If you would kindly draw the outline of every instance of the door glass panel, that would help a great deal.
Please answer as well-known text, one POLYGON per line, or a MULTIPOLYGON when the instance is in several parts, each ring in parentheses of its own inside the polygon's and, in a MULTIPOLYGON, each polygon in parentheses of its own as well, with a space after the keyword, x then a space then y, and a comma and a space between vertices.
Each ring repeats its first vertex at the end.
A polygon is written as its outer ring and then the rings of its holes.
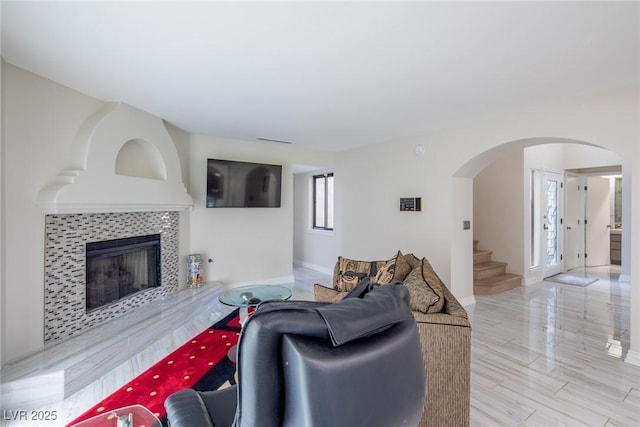
POLYGON ((530 238, 530 268, 539 267, 541 264, 541 237, 540 228, 542 227, 541 220, 542 215, 541 204, 540 184, 541 176, 540 171, 536 170, 531 170, 530 181, 530 215, 531 219, 530 238))
POLYGON ((546 257, 546 263, 549 267, 558 265, 559 261, 558 246, 558 182, 553 180, 547 180, 547 194, 546 219, 545 223, 547 244, 546 257))

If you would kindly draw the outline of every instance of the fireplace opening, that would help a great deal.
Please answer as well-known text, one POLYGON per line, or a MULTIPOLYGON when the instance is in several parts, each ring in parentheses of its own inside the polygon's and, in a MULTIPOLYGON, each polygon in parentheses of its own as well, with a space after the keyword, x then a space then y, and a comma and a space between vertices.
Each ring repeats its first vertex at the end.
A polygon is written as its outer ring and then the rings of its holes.
POLYGON ((86 243, 86 310, 90 311, 132 295, 161 285, 161 254, 160 234, 149 235, 104 241, 86 243))

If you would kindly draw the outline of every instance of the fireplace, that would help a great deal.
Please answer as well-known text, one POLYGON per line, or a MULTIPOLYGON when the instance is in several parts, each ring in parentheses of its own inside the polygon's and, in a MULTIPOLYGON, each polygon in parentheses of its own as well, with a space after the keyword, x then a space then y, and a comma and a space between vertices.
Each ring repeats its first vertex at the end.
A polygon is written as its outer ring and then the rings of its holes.
POLYGON ((161 241, 160 234, 149 235, 86 243, 86 308, 87 312, 130 296, 161 285, 161 259, 160 255, 161 241))
MULTIPOLYGON (((129 212, 62 214, 47 214, 45 221, 45 283, 44 342, 50 343, 76 335, 92 327, 124 315, 132 309, 161 299, 179 289, 179 227, 180 222, 179 213, 174 211, 150 211, 146 212, 129 212), (133 281, 129 279, 124 287, 135 291, 125 297, 108 302, 111 298, 104 296, 97 298, 106 303, 100 306, 87 300, 88 292, 96 294, 87 287, 87 245, 118 240, 128 243, 132 235, 144 238, 134 243, 143 245, 147 257, 140 255, 142 261, 123 261, 124 267, 118 267, 118 271, 130 269, 130 264, 136 265, 148 275, 133 281), (160 255, 160 262, 147 258, 154 252, 144 246, 158 239, 159 234, 160 246, 155 255, 160 255), (155 269, 144 266, 145 261, 148 265, 155 262, 155 269), (145 242, 146 236, 157 236, 145 242)), ((115 292, 115 283, 111 281, 105 290, 104 294, 115 292)), ((114 271, 101 273, 105 276, 114 275, 114 271)), ((98 244, 97 250, 106 249, 98 244)), ((89 252, 96 248, 89 247, 89 252)))

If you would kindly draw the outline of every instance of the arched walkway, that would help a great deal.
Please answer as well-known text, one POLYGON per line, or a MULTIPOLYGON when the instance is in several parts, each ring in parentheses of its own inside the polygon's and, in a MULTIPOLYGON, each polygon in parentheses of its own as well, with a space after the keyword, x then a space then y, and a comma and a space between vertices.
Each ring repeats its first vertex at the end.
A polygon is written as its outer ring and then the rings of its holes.
MULTIPOLYGON (((594 147, 610 150, 607 146, 593 144, 589 142, 563 138, 543 137, 538 137, 509 141, 505 142, 481 153, 472 158, 459 168, 452 176, 452 211, 454 222, 472 219, 473 205, 473 181, 477 174, 496 160, 506 155, 523 151, 524 148, 548 144, 577 144, 581 146, 594 147)), ((473 233, 460 233, 457 229, 452 231, 451 246, 451 280, 455 293, 467 296, 462 303, 470 304, 474 302, 473 291, 473 260, 472 253, 473 233)), ((630 281, 632 267, 630 262, 633 258, 631 243, 631 216, 632 196, 631 185, 627 185, 624 190, 623 199, 623 255, 621 280, 630 281)), ((624 182, 632 183, 632 165, 630 161, 623 161, 622 166, 624 182)), ((632 324, 631 328, 638 327, 632 324)), ((523 258, 522 263, 526 264, 523 258)))

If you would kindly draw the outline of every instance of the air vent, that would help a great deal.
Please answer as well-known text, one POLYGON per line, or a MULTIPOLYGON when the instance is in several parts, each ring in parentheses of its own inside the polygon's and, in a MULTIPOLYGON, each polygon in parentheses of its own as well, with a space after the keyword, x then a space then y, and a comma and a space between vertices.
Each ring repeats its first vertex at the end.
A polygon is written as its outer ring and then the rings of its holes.
POLYGON ((293 144, 293 142, 281 140, 267 138, 259 137, 255 139, 262 141, 278 143, 285 144, 293 144))

